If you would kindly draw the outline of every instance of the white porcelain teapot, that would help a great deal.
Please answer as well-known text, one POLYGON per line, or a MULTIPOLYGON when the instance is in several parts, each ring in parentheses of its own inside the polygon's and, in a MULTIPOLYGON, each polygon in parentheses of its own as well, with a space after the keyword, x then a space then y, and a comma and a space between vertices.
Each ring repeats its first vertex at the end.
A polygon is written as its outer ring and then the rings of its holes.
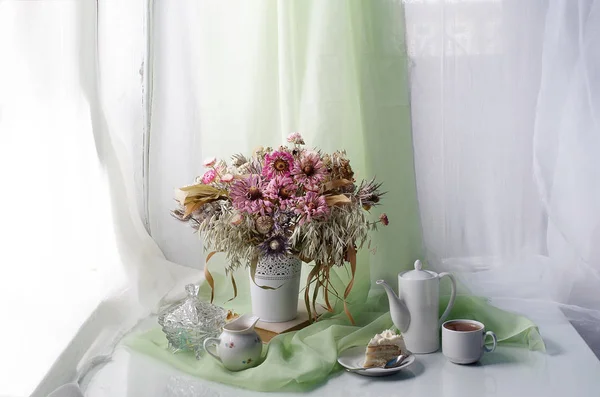
POLYGON ((429 353, 437 351, 440 345, 440 335, 439 330, 454 304, 456 293, 456 283, 452 273, 437 273, 422 269, 422 262, 418 259, 414 265, 414 269, 398 274, 399 292, 399 297, 383 279, 376 282, 383 286, 387 292, 392 320, 403 336, 407 349, 413 353, 429 353), (443 315, 439 319, 439 299, 440 279, 446 276, 451 280, 451 296, 443 315))

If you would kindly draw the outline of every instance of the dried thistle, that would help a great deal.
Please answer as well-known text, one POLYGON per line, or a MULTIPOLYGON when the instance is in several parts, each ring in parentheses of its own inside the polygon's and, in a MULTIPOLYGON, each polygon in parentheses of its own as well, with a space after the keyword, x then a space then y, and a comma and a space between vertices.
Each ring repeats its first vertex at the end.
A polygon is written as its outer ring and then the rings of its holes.
POLYGON ((292 254, 291 251, 290 243, 287 237, 282 234, 277 233, 270 236, 270 237, 258 246, 261 252, 261 255, 270 255, 280 257, 292 254))
POLYGON ((379 204, 381 197, 387 192, 380 192, 379 189, 382 184, 375 181, 375 177, 369 181, 362 181, 359 187, 356 192, 356 199, 360 202, 362 206, 369 210, 371 207, 379 204))

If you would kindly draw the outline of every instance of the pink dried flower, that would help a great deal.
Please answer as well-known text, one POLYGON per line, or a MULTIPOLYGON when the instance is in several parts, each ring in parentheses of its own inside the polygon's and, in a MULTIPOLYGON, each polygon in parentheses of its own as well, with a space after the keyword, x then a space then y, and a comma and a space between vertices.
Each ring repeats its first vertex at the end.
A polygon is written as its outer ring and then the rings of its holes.
POLYGON ((287 152, 283 151, 277 151, 265 154, 265 163, 262 170, 262 175, 269 179, 271 179, 277 176, 289 176, 293 166, 294 160, 291 154, 287 152))
POLYGON ((213 169, 212 169, 205 172, 201 180, 203 184, 209 184, 214 181, 214 180, 216 176, 216 171, 213 169))
POLYGON ((221 177, 221 181, 225 183, 229 183, 233 181, 234 177, 232 174, 226 174, 221 177))
POLYGON ((225 163, 221 161, 217 163, 213 168, 217 173, 218 177, 227 173, 227 167, 225 163))
POLYGON ((204 166, 207 167, 213 167, 216 163, 217 159, 214 157, 210 157, 206 159, 205 159, 203 163, 204 166))
POLYGON ((293 132, 287 137, 287 141, 294 144, 300 145, 304 145, 305 143, 300 133, 296 132, 293 132))
POLYGON ((243 216, 239 213, 237 213, 231 218, 230 223, 236 226, 237 226, 241 224, 243 220, 243 216))
POLYGON ((380 222, 385 226, 389 225, 389 221, 388 216, 384 213, 382 213, 379 217, 380 222))
POLYGON ((270 212, 273 204, 267 199, 264 193, 265 187, 264 183, 259 175, 252 174, 246 178, 237 180, 231 187, 230 196, 233 206, 238 210, 252 214, 260 213, 264 215, 266 212, 270 212))
POLYGON ((297 183, 304 186, 306 190, 319 191, 321 182, 325 179, 326 170, 320 157, 319 154, 313 151, 305 151, 302 155, 299 161, 295 162, 292 172, 293 177, 297 183))
POLYGON ((292 178, 288 176, 277 176, 271 180, 265 189, 265 193, 270 199, 279 201, 279 205, 281 209, 285 209, 292 203, 295 196, 296 196, 297 186, 294 182, 292 178))
POLYGON ((326 203, 325 197, 309 190, 304 197, 298 198, 294 212, 302 217, 299 224, 302 224, 313 219, 324 218, 328 216, 330 210, 326 203))

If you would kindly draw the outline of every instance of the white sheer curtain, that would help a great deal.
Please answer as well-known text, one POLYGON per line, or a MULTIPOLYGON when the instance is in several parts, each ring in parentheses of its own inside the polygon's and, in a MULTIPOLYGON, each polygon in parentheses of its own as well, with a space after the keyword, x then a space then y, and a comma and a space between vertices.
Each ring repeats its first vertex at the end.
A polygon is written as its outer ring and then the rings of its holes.
POLYGON ((52 1, 0 1, 0 178, 3 187, 0 202, 1 267, 0 274, 0 341, 0 396, 46 396, 55 386, 74 380, 98 361, 88 361, 97 355, 109 355, 111 346, 168 291, 178 276, 143 228, 136 202, 139 185, 143 114, 140 68, 145 57, 144 2, 76 0, 52 1))
MULTIPOLYGON (((203 158, 215 156, 228 160, 233 153, 247 153, 259 145, 274 146, 285 143, 286 136, 293 131, 301 131, 309 147, 317 146, 326 151, 346 149, 359 179, 375 175, 386 183, 385 210, 393 221, 385 231, 376 235, 377 255, 364 252, 364 261, 370 261, 373 279, 386 277, 392 280, 403 266, 409 266, 422 249, 415 192, 407 85, 405 80, 407 63, 403 37, 403 9, 401 3, 381 0, 370 2, 355 1, 221 0, 183 0, 176 2, 163 0, 155 2, 153 115, 150 151, 150 226, 152 235, 168 259, 192 267, 202 267, 204 262, 201 243, 191 228, 175 221, 169 213, 174 207, 173 189, 191 182, 204 171, 202 164, 203 158)), ((212 265, 222 259, 218 256, 210 262, 212 269, 219 269, 218 264, 212 265)))
POLYGON ((560 306, 599 355, 600 349, 600 293, 600 165, 596 157, 600 150, 600 73, 600 2, 589 0, 494 0, 466 1, 406 1, 407 31, 411 61, 411 96, 419 204, 428 259, 435 266, 457 272, 474 293, 492 297, 495 303, 517 309, 526 305, 537 308, 540 317, 556 305, 560 306))
MULTIPOLYGON (((36 1, 0 0, 0 178, 4 187, 0 196, 1 267, 0 286, 1 339, 4 343, 0 356, 0 395, 27 395, 47 376, 33 395, 42 396, 63 382, 72 381, 93 366, 98 355, 110 355, 111 346, 177 282, 197 273, 171 265, 144 229, 144 177, 150 186, 150 230, 166 256, 180 263, 200 267, 202 255, 196 236, 169 218, 172 188, 187 183, 197 174, 204 155, 224 156, 264 141, 281 140, 290 130, 313 131, 306 138, 328 150, 342 146, 355 155, 377 140, 364 138, 354 100, 357 91, 368 90, 373 99, 363 109, 376 119, 384 108, 387 126, 376 133, 385 134, 405 116, 406 101, 395 93, 392 75, 404 65, 404 59, 394 53, 403 43, 376 46, 386 36, 374 28, 367 44, 378 51, 351 54, 366 56, 361 69, 353 69, 334 54, 357 49, 357 33, 341 22, 357 17, 362 2, 332 1, 308 8, 291 1, 232 2, 225 16, 220 1, 155 1, 156 31, 155 89, 150 175, 144 175, 144 89, 141 74, 147 46, 144 24, 147 2, 75 0, 36 1), (292 41, 311 77, 305 80, 287 54, 292 41), (355 87, 357 73, 366 71, 380 78, 371 85, 355 87), (353 132, 334 142, 323 132, 340 129, 353 132), (205 62, 211 52, 228 63, 205 62), (242 36, 253 46, 230 46, 242 36), (306 94, 298 104, 287 102, 296 100, 299 87, 306 94), (262 24, 266 20, 295 21, 299 23, 262 24), (257 53, 270 57, 257 64, 257 53), (275 106, 281 117, 271 117, 275 106)), ((406 12, 411 71, 413 131, 421 217, 428 260, 435 266, 459 272, 470 289, 516 311, 525 305, 539 308, 538 317, 558 304, 598 351, 600 268, 600 170, 595 157, 600 151, 599 113, 600 77, 600 2, 591 0, 550 0, 406 1, 406 12)), ((393 237, 405 245, 407 257, 416 255, 420 239, 409 229, 393 237)), ((393 157, 404 179, 412 178, 411 154, 393 157)), ((379 11, 393 18, 403 18, 396 1, 379 1, 379 11)), ((357 169, 378 169, 378 158, 355 156, 357 169)), ((397 210, 399 219, 413 220, 417 207, 410 203, 397 210)), ((377 155, 386 148, 374 146, 365 151, 377 155)), ((395 146, 405 146, 407 141, 400 137, 395 146)))

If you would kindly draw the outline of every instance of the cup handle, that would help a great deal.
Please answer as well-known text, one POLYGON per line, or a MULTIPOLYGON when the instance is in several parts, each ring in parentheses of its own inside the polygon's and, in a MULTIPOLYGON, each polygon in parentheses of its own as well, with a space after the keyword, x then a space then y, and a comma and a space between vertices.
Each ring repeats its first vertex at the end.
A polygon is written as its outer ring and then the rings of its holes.
POLYGON ((456 296, 456 282, 454 276, 450 273, 444 272, 439 274, 439 279, 446 276, 450 279, 451 283, 451 293, 449 301, 447 306, 445 310, 439 320, 438 327, 441 327, 444 321, 445 321, 454 305, 455 300, 456 296))
POLYGON ((492 352, 496 349, 497 345, 497 338, 494 332, 490 331, 487 331, 484 336, 484 348, 485 352, 492 352), (491 336, 492 338, 493 344, 491 348, 488 348, 485 344, 485 340, 487 336, 491 336))
POLYGON ((216 345, 220 344, 220 342, 221 342, 219 338, 209 337, 203 342, 203 346, 206 352, 212 356, 219 361, 223 362, 222 361, 219 356, 211 352, 208 348, 213 342, 216 345))

